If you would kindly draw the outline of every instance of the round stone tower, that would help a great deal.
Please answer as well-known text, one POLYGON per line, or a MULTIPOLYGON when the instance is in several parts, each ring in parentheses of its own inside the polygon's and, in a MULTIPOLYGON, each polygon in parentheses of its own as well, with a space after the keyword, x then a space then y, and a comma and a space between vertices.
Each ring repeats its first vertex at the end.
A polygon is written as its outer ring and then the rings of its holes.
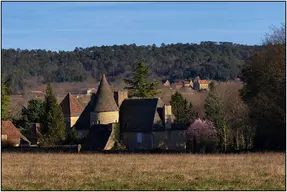
POLYGON ((117 123, 119 120, 119 109, 114 99, 114 95, 108 83, 104 74, 103 73, 102 78, 95 97, 95 103, 93 109, 90 114, 90 126, 92 126, 95 124, 104 124, 117 123))

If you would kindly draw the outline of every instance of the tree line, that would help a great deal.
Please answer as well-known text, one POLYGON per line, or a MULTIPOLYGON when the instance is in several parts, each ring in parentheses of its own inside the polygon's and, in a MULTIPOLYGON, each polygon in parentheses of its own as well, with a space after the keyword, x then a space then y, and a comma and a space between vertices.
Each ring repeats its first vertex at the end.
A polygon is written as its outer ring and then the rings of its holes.
POLYGON ((167 45, 163 44, 159 47, 155 45, 143 46, 136 46, 135 44, 127 45, 121 45, 81 48, 76 47, 73 51, 57 51, 39 50, 2 49, 2 73, 6 74, 11 80, 11 88, 13 93, 20 92, 23 90, 25 78, 34 77, 43 77, 42 82, 78 82, 85 81, 88 76, 100 80, 101 73, 105 73, 108 78, 113 81, 121 77, 130 77, 132 70, 138 62, 146 63, 151 72, 150 75, 154 77, 170 79, 171 81, 179 79, 189 79, 198 76, 204 79, 212 79, 222 81, 233 79, 240 75, 243 64, 254 52, 260 50, 263 46, 251 46, 229 43, 231 42, 219 42, 219 43, 207 41, 199 44, 180 43, 167 45))
MULTIPOLYGON (((239 92, 236 90, 227 90, 223 93, 218 90, 212 81, 209 86, 210 91, 205 103, 205 117, 204 126, 198 127, 192 126, 197 117, 193 110, 192 103, 187 102, 180 93, 173 94, 171 102, 172 111, 176 118, 175 123, 190 126, 187 130, 191 142, 203 146, 207 146, 222 152, 256 150, 286 150, 286 49, 285 24, 280 28, 275 28, 267 36, 265 41, 260 50, 258 50, 247 59, 242 68, 241 75, 243 83, 243 87, 239 92)), ((75 132, 68 134, 65 131, 65 126, 63 120, 63 115, 50 86, 48 85, 44 102, 31 100, 27 108, 23 107, 21 120, 15 122, 15 124, 28 130, 30 126, 24 124, 28 122, 40 121, 43 125, 43 143, 51 143, 55 144, 68 142, 77 140, 75 132)), ((135 63, 133 72, 125 80, 128 85, 127 87, 130 91, 130 96, 141 97, 154 97, 157 92, 155 83, 148 80, 149 67, 141 63, 135 63)), ((1 111, 7 119, 7 107, 10 101, 9 96, 11 92, 9 89, 9 81, 2 80, 2 92, 1 111)))
MULTIPOLYGON (((191 124, 187 131, 190 141, 198 144, 202 146, 208 146, 211 142, 220 151, 229 152, 227 151, 266 150, 281 151, 286 150, 286 54, 286 32, 285 23, 279 28, 271 28, 271 33, 267 34, 261 50, 256 52, 255 54, 248 58, 242 69, 242 74, 243 88, 236 92, 233 90, 227 90, 221 94, 215 87, 213 83, 209 85, 210 91, 205 103, 205 118, 209 121, 205 121, 202 126, 195 127, 191 124)), ((175 109, 176 113, 174 113, 178 120, 182 119, 187 122, 192 123, 194 118, 192 118, 192 109, 187 112, 188 104, 178 92, 172 98, 172 104, 175 109)))

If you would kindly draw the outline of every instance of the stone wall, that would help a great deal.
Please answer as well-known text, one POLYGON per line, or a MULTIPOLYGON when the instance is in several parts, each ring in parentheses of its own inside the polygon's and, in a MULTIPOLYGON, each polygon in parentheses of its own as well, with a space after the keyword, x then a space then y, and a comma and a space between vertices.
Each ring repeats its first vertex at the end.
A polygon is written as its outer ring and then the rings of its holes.
POLYGON ((121 137, 122 142, 129 150, 140 149, 152 149, 152 135, 149 133, 142 133, 142 143, 138 143, 137 140, 137 132, 126 132, 122 134, 122 139, 121 137))
POLYGON ((184 130, 169 130, 165 131, 161 131, 153 132, 153 148, 168 149, 174 149, 181 150, 185 150, 186 146, 186 142, 185 137, 184 130))
POLYGON ((184 130, 168 130, 166 131, 158 131, 150 133, 142 133, 142 143, 138 143, 137 140, 137 132, 128 132, 122 133, 122 140, 123 144, 127 146, 129 150, 138 149, 157 149, 155 148, 170 150, 185 150, 186 148, 186 142, 185 137, 184 130))
POLYGON ((114 111, 112 112, 103 112, 97 113, 93 112, 90 114, 91 116, 90 120, 91 118, 90 126, 92 126, 94 124, 104 124, 115 123, 119 122, 119 113, 118 111, 114 111))

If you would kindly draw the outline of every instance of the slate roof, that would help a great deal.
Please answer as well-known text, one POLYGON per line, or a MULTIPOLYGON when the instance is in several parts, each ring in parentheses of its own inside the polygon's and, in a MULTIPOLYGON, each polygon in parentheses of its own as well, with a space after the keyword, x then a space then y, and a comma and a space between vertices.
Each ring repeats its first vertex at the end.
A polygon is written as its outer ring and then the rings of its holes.
POLYGON ((90 101, 84 109, 79 118, 75 124, 74 127, 79 130, 88 129, 89 131, 90 127, 90 112, 94 111, 98 112, 109 111, 118 111, 119 109, 114 99, 114 95, 109 86, 105 76, 103 74, 102 80, 99 86, 97 94, 93 93, 92 93, 90 101), (100 100, 105 100, 103 101, 100 100), (106 103, 103 102, 108 102, 106 103))
POLYGON ((112 130, 108 128, 111 126, 109 125, 93 125, 90 130, 84 144, 84 149, 87 150, 102 150, 104 149, 109 138, 111 134, 112 130))
POLYGON ((20 132, 14 125, 11 121, 1 121, 1 135, 7 135, 7 139, 9 140, 10 139, 22 139, 28 142, 29 143, 31 142, 24 136, 23 136, 20 132))
POLYGON ((61 104, 60 103, 64 116, 78 116, 83 112, 83 108, 79 102, 73 97, 71 93, 68 93, 62 101, 61 104))
POLYGON ((91 99, 84 109, 80 116, 79 117, 79 118, 75 124, 74 127, 79 130, 85 129, 89 129, 90 127, 90 112, 92 112, 94 107, 95 101, 95 97, 96 97, 94 93, 91 95, 91 99))
POLYGON ((115 111, 119 111, 119 109, 114 99, 114 95, 108 83, 104 74, 103 73, 102 78, 98 90, 96 94, 95 103, 93 107, 93 111, 96 112, 106 112, 115 111))
POLYGON ((159 114, 157 112, 157 107, 159 100, 158 98, 145 99, 141 98, 142 99, 128 99, 124 100, 121 106, 120 111, 120 123, 121 131, 126 132, 151 132, 153 127, 153 124, 157 122, 157 121, 161 121, 159 114))

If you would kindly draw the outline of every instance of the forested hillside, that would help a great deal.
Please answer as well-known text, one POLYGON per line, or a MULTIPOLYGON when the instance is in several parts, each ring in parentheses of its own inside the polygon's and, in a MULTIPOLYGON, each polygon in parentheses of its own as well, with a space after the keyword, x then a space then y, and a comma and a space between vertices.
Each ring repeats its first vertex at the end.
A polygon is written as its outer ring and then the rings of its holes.
POLYGON ((98 80, 101 73, 105 73, 111 82, 120 77, 128 77, 137 61, 146 63, 151 72, 151 76, 161 79, 167 78, 171 80, 193 78, 198 75, 202 78, 207 79, 214 79, 219 81, 223 81, 233 79, 240 74, 241 69, 246 60, 253 54, 255 50, 259 50, 261 46, 249 46, 223 42, 218 43, 212 42, 202 42, 199 44, 182 44, 182 43, 166 45, 163 44, 159 47, 153 45, 149 46, 121 45, 81 48, 77 48, 73 51, 59 51, 59 52, 43 50, 38 50, 2 49, 2 73, 11 78, 11 88, 14 93, 23 90, 24 80, 31 77, 42 77, 43 82, 71 82, 84 81, 90 76, 98 80))

